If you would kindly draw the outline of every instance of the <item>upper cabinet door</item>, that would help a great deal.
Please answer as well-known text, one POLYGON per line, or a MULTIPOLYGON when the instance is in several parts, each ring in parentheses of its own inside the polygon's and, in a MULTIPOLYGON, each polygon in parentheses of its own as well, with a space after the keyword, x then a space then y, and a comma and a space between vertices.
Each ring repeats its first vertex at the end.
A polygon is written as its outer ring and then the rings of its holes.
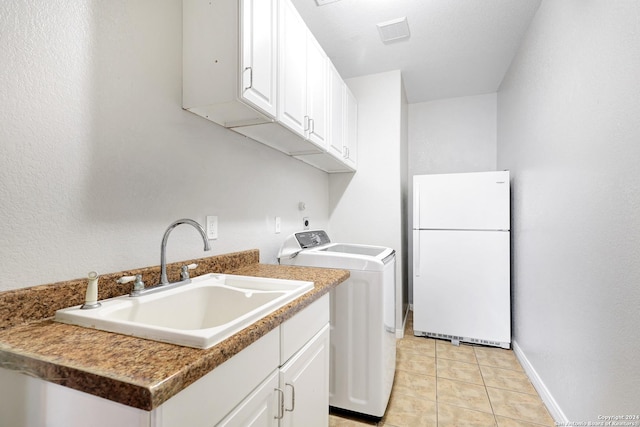
POLYGON ((344 88, 345 123, 344 126, 344 144, 343 153, 344 161, 355 170, 357 166, 358 134, 357 103, 356 99, 345 83, 344 88))
POLYGON ((328 134, 327 130, 328 110, 327 57, 323 50, 311 33, 307 30, 307 114, 309 122, 307 129, 307 138, 317 145, 326 148, 327 144, 328 134))
POLYGON ((245 101, 274 117, 276 116, 277 78, 277 0, 241 0, 241 66, 241 74, 240 97, 245 101))
POLYGON ((305 138, 308 127, 308 118, 306 114, 307 102, 306 82, 307 70, 306 54, 307 46, 307 27, 295 8, 289 0, 281 0, 280 4, 279 47, 280 51, 278 88, 279 96, 279 105, 277 117, 280 122, 299 135, 305 138))
POLYGON ((344 102, 345 90, 345 85, 342 79, 332 63, 328 61, 329 106, 329 143, 327 147, 328 152, 341 160, 343 157, 344 133, 345 117, 345 106, 344 102))

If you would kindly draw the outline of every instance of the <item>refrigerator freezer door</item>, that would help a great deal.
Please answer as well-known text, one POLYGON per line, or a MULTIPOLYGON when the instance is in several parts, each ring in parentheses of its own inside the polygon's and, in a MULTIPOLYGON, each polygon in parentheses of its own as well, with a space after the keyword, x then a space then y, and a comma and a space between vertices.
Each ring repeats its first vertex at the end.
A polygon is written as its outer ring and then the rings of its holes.
POLYGON ((509 232, 491 231, 414 231, 414 239, 420 242, 416 255, 420 259, 413 277, 414 309, 414 331, 455 337, 460 340, 481 343, 486 340, 492 345, 508 346, 511 340, 510 319, 510 257, 509 232))
POLYGON ((453 174, 419 175, 414 176, 414 216, 413 229, 452 229, 475 230, 510 230, 510 222, 509 171, 504 171, 498 172, 488 172, 453 174))

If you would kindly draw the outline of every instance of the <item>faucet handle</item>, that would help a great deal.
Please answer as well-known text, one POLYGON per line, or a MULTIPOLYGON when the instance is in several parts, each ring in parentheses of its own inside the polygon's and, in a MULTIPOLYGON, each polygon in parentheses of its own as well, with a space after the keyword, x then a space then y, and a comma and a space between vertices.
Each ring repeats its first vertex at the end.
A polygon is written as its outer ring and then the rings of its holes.
POLYGON ((128 282, 134 281, 133 287, 130 296, 136 296, 140 295, 145 288, 145 284, 142 280, 142 276, 143 275, 139 274, 134 276, 124 276, 117 280, 117 283, 123 284, 128 282))
POLYGON ((143 275, 139 274, 135 276, 135 280, 133 288, 133 291, 140 291, 144 289, 145 285, 143 281, 142 280, 142 276, 143 275))
POLYGON ((190 278, 188 269, 189 270, 193 270, 197 268, 198 264, 194 263, 191 264, 182 266, 181 269, 181 276, 180 274, 181 281, 187 280, 190 278))
POLYGON ((144 283, 142 280, 142 276, 143 275, 140 274, 133 276, 124 276, 117 280, 117 283, 123 284, 128 283, 132 281, 135 281, 133 287, 133 291, 139 291, 144 289, 144 283))
MULTIPOLYGON (((137 276, 123 276, 117 280, 117 283, 121 284, 125 284, 135 280, 137 276)), ((138 276, 140 276, 139 274, 138 276)))

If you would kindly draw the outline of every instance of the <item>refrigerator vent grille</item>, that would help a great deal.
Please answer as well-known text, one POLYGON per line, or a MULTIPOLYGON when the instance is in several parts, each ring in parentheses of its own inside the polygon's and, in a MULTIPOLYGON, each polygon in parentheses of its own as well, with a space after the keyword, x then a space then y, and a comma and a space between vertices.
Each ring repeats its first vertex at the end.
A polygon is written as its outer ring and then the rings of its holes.
POLYGON ((471 342, 484 345, 496 346, 498 347, 502 346, 502 343, 496 341, 484 340, 480 339, 468 338, 469 342, 471 342))
POLYGON ((442 334, 436 333, 425 333, 429 336, 436 338, 451 340, 465 341, 465 337, 442 334))
POLYGON ((423 332, 415 331, 414 335, 419 336, 426 336, 439 339, 452 340, 491 346, 503 347, 503 343, 496 341, 486 340, 466 337, 449 335, 445 334, 427 332, 423 332))

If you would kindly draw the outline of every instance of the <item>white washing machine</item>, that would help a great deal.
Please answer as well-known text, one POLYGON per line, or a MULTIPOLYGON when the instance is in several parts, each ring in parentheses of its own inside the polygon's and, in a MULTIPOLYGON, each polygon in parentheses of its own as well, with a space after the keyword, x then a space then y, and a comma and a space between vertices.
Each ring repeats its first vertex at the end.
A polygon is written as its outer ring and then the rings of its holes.
POLYGON ((280 264, 350 270, 350 278, 332 290, 330 294, 331 307, 330 406, 377 417, 383 417, 389 399, 394 378, 396 357, 395 316, 395 252, 392 248, 354 244, 332 243, 324 230, 296 232, 285 240, 278 257, 280 264))

